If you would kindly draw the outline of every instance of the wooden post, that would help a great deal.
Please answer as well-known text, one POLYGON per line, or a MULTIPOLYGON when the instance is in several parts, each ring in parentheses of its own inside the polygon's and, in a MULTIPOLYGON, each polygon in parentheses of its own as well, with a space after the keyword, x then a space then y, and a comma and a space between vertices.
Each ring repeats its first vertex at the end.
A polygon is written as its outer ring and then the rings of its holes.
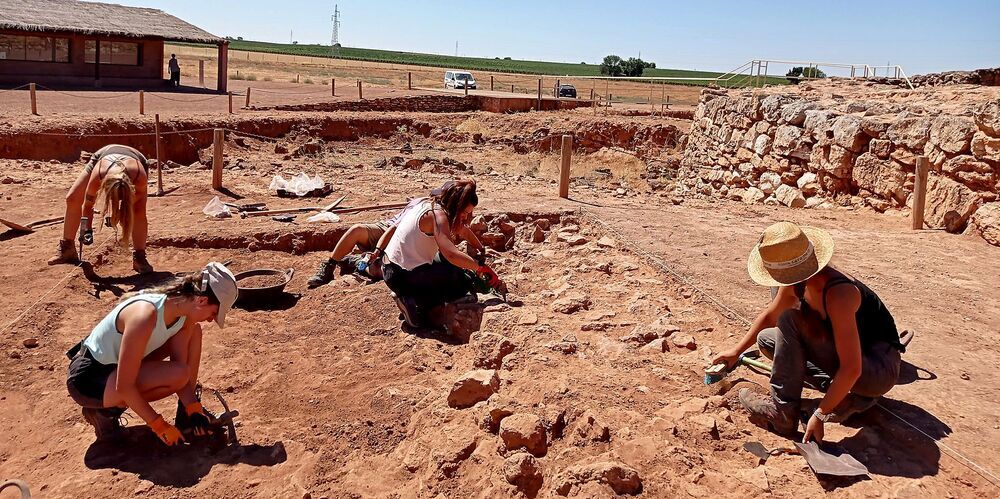
POLYGON ((213 141, 214 148, 213 161, 213 172, 212 185, 213 189, 218 190, 222 188, 223 158, 224 134, 224 129, 215 129, 213 141))
POLYGON ((233 95, 231 91, 229 91, 228 94, 228 110, 229 114, 233 114, 233 95))
POLYGON ((251 87, 248 86, 246 94, 245 108, 249 108, 250 107, 251 95, 251 87))
POLYGON ((590 100, 592 100, 593 101, 595 97, 595 93, 593 88, 592 87, 590 94, 590 100))
POLYGON ((30 83, 29 90, 30 88, 30 95, 31 115, 37 115, 36 85, 35 83, 30 83))
POLYGON ((926 191, 928 176, 928 158, 924 156, 918 156, 916 160, 916 168, 914 188, 912 219, 912 230, 919 230, 923 229, 924 221, 924 213, 926 198, 926 191))
POLYGON ((561 150, 561 166, 559 186, 559 196, 562 198, 568 198, 572 148, 572 135, 562 135, 561 150))
POLYGON ((336 96, 335 91, 336 86, 336 82, 335 78, 332 78, 331 81, 331 96, 336 96))
POLYGON ((494 89, 494 77, 492 74, 490 77, 490 90, 493 91, 494 89))
POLYGON ((199 86, 204 87, 205 84, 204 79, 205 73, 204 62, 206 62, 202 59, 199 59, 199 86))
POLYGON ((511 84, 511 93, 515 93, 513 92, 515 91, 514 84, 511 84))
POLYGON ((559 89, 561 82, 558 78, 556 84, 554 88, 554 96, 558 99, 560 98, 559 93, 559 89))
POLYGON ((164 164, 161 157, 160 138, 160 127, 159 114, 154 114, 155 153, 158 167, 157 168, 157 195, 162 196, 164 191, 163 188, 163 182, 162 173, 164 164))
POLYGON ((608 98, 607 107, 610 108, 612 103, 611 101, 612 99, 612 94, 610 93, 608 93, 608 98))
POLYGON ((357 81, 358 91, 359 100, 363 100, 362 84, 361 80, 359 80, 357 81))
POLYGON ((407 72, 407 78, 408 90, 412 90, 412 72, 407 72))
POLYGON ((297 73, 295 83, 299 84, 300 75, 298 74, 297 73))
POLYGON ((467 80, 466 78, 465 83, 463 86, 464 92, 464 96, 468 97, 468 78, 467 80))
POLYGON ((139 111, 140 115, 144 115, 144 91, 140 89, 139 94, 139 111))
POLYGON ((540 77, 538 80, 538 88, 537 95, 536 110, 539 111, 541 110, 542 90, 542 80, 540 77))
POLYGON ((217 85, 216 92, 220 94, 226 93, 228 89, 228 62, 229 42, 225 41, 218 45, 217 54, 218 65, 217 72, 217 85))

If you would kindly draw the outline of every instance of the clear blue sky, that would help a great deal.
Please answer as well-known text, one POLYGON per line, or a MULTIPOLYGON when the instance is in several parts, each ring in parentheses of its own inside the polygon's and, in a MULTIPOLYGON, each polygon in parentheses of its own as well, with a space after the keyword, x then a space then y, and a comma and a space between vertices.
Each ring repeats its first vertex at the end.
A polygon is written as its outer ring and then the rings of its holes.
MULTIPOLYGON (((663 68, 727 70, 755 58, 902 65, 909 74, 1000 66, 1000 0, 958 0, 730 1, 553 1, 549 0, 492 2, 462 1, 339 0, 342 21, 340 39, 345 46, 451 54, 459 41, 459 55, 573 62, 599 62, 604 55, 638 56, 663 68)), ((220 36, 239 36, 255 40, 288 42, 290 30, 299 43, 330 43, 333 0, 108 0, 122 4, 160 8, 220 36)))

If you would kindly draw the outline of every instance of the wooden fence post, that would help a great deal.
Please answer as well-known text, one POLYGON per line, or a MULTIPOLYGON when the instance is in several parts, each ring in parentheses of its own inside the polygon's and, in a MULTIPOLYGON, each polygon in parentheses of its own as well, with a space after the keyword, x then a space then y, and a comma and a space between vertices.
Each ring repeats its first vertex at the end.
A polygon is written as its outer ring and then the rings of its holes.
POLYGON ((336 86, 336 82, 335 78, 332 78, 331 81, 331 96, 336 96, 335 90, 336 86))
POLYGON ((164 192, 163 187, 163 175, 162 175, 164 163, 161 157, 160 136, 160 126, 159 115, 155 113, 154 118, 155 146, 155 153, 158 167, 157 170, 157 196, 162 196, 164 192))
POLYGON ((31 115, 37 115, 36 85, 35 83, 30 83, 29 90, 30 88, 30 95, 31 115))
POLYGON ((538 82, 537 99, 536 106, 536 110, 539 111, 541 110, 542 94, 542 79, 540 78, 539 77, 538 82))
POLYGON ((924 156, 918 156, 916 160, 916 168, 914 188, 912 219, 912 230, 919 230, 923 229, 924 221, 924 212, 926 200, 926 191, 928 176, 928 158, 924 156))
POLYGON ((554 96, 558 99, 560 98, 559 93, 559 88, 561 84, 561 80, 557 79, 556 84, 554 88, 554 96))
POLYGON ((463 87, 464 89, 464 96, 468 97, 468 79, 466 79, 463 87))
POLYGON ((232 91, 228 91, 228 110, 229 114, 233 114, 233 95, 232 91))
POLYGON ((515 92, 515 88, 514 84, 511 84, 511 93, 514 93, 515 92))
POLYGON ((358 91, 358 96, 359 100, 363 100, 362 84, 361 80, 359 80, 357 81, 358 91))
POLYGON ((559 196, 562 198, 568 198, 572 148, 572 139, 574 138, 570 135, 562 135, 561 150, 561 165, 559 187, 559 196))
POLYGON ((139 94, 139 111, 140 115, 144 115, 144 91, 140 89, 139 94))
POLYGON ((204 60, 200 58, 199 63, 199 85, 203 87, 204 87, 204 76, 205 72, 204 65, 204 60))
POLYGON ((490 77, 490 90, 493 91, 494 89, 494 77, 492 74, 490 77))
POLYGON ((246 95, 245 108, 249 108, 250 107, 251 95, 251 87, 248 86, 246 95))
POLYGON ((222 129, 214 129, 213 146, 214 144, 212 188, 219 191, 222 187, 223 162, 224 130, 222 129))
POLYGON ((412 90, 412 72, 407 72, 407 78, 408 90, 412 90))

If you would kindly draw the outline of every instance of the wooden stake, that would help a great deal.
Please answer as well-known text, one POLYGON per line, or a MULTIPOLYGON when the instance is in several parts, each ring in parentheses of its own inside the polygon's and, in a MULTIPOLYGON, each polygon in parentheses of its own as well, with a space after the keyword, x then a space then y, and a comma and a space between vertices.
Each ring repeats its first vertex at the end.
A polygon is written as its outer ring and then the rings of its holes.
POLYGON ((30 95, 31 115, 37 115, 36 85, 35 83, 30 83, 30 95))
POLYGON ((155 113, 154 118, 155 146, 155 153, 158 167, 157 170, 157 195, 162 196, 164 191, 163 186, 163 174, 162 176, 164 162, 161 157, 160 136, 160 126, 159 115, 155 113))
POLYGON ((205 60, 201 59, 199 61, 199 85, 203 87, 204 87, 205 83, 204 82, 204 77, 205 71, 204 64, 205 60))
POLYGON ((222 182, 223 164, 224 160, 223 156, 224 138, 224 129, 215 129, 214 132, 213 143, 214 147, 213 162, 213 172, 212 185, 213 189, 218 190, 222 189, 222 182))
POLYGON ((539 111, 541 110, 542 88, 542 80, 540 77, 538 80, 538 88, 537 95, 536 110, 539 111))
POLYGON ((232 91, 228 91, 228 110, 229 114, 233 114, 233 96, 232 91))
POLYGON ((492 74, 490 77, 490 90, 493 91, 494 89, 494 77, 492 74))
POLYGON ((363 100, 362 84, 361 80, 359 80, 357 81, 358 91, 358 96, 359 100, 363 100))
POLYGON ((463 87, 464 89, 464 94, 467 98, 468 94, 468 80, 466 79, 463 87))
POLYGON ((916 160, 916 168, 914 190, 912 218, 912 230, 919 230, 923 229, 924 221, 924 212, 926 200, 926 192, 928 176, 928 158, 924 156, 918 156, 916 160))
POLYGON ((561 150, 561 166, 559 186, 559 196, 562 198, 568 198, 572 148, 572 135, 562 135, 561 150))
POLYGON ((139 111, 140 115, 144 115, 144 91, 140 89, 139 94, 139 111))
POLYGON ((595 94, 594 90, 592 87, 590 94, 590 100, 594 101, 595 94))
POLYGON ((514 84, 511 84, 511 93, 515 93, 513 92, 515 91, 514 84))
POLYGON ((335 78, 332 78, 331 81, 331 96, 336 96, 335 90, 336 86, 336 82, 335 78))
POLYGON ((244 108, 247 109, 250 107, 251 95, 251 87, 247 87, 245 106, 244 108))
POLYGON ((408 90, 412 90, 412 72, 407 72, 407 78, 408 90))
POLYGON ((560 98, 559 93, 559 89, 561 82, 558 78, 556 84, 554 88, 554 97, 559 98, 560 98))

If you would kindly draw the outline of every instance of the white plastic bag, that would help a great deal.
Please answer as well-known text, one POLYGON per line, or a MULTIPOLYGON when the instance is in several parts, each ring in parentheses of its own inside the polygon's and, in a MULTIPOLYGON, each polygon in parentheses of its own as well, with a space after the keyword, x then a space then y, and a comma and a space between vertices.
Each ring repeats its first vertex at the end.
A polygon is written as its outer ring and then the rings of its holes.
POLYGON ((328 212, 322 212, 312 216, 307 219, 307 222, 317 222, 336 223, 340 222, 340 218, 337 214, 328 212))
POLYGON ((222 202, 218 196, 214 196, 204 208, 203 213, 211 218, 228 218, 232 216, 230 208, 222 202))
POLYGON ((273 191, 283 190, 294 194, 301 197, 314 190, 324 188, 325 182, 317 175, 311 178, 304 172, 298 174, 290 180, 286 180, 279 174, 274 176, 269 187, 273 191))

